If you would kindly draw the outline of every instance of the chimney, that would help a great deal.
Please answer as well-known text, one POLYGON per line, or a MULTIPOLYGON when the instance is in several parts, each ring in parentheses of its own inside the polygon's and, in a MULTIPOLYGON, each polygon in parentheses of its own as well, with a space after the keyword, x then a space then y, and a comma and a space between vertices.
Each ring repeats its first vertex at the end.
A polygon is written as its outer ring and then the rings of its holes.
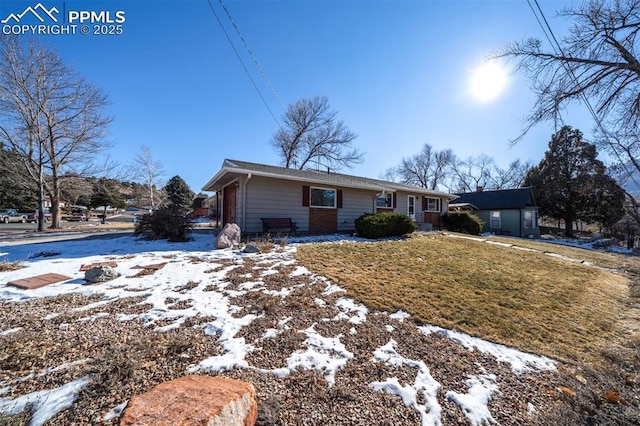
POLYGON ((476 192, 483 192, 483 188, 484 190, 483 186, 477 186, 476 188, 476 192))

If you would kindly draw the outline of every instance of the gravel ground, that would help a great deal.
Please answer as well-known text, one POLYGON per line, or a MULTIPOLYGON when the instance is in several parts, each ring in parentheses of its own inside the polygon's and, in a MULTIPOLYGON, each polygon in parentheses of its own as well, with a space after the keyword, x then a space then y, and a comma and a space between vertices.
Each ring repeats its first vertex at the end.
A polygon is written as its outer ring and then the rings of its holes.
MULTIPOLYGON (((254 385, 259 400, 261 425, 426 425, 417 411, 399 397, 374 390, 369 384, 394 377, 404 386, 412 386, 420 372, 415 363, 392 366, 372 359, 375 351, 393 338, 396 350, 403 358, 426 363, 431 375, 441 386, 437 393, 443 425, 465 425, 470 423, 463 410, 447 396, 447 392, 467 393, 471 377, 488 377, 498 389, 491 393, 488 406, 494 423, 504 425, 581 424, 638 424, 637 400, 606 401, 602 395, 607 390, 608 374, 585 367, 563 365, 556 371, 513 373, 509 364, 497 362, 493 356, 469 350, 439 333, 424 335, 413 322, 391 318, 385 313, 369 312, 361 323, 337 318, 336 302, 343 296, 340 292, 326 294, 327 282, 308 275, 292 275, 296 265, 286 264, 277 267, 257 261, 247 260, 226 272, 224 293, 237 308, 237 317, 253 313, 260 316, 235 334, 256 348, 245 357, 248 367, 207 373, 248 381, 254 385), (340 336, 340 341, 353 356, 335 375, 335 384, 328 383, 328 376, 319 370, 298 369, 283 378, 266 370, 282 368, 291 354, 304 348, 305 334, 300 331, 313 327, 322 336, 340 336), (238 291, 259 277, 265 283, 253 291, 238 291), (267 338, 263 337, 269 329, 278 329, 280 334, 267 338), (261 275, 269 266, 270 275, 261 275)), ((205 335, 202 326, 216 318, 202 316, 189 318, 177 328, 162 332, 156 330, 165 324, 158 320, 150 326, 143 317, 123 321, 119 315, 141 315, 150 309, 143 296, 118 299, 92 309, 74 310, 102 300, 102 294, 91 296, 69 295, 18 302, 0 302, 2 330, 21 329, 0 336, 0 388, 7 387, 0 397, 13 398, 35 391, 55 388, 83 377, 90 377, 90 383, 79 392, 73 406, 58 413, 48 424, 63 425, 87 425, 118 424, 118 415, 106 421, 105 416, 116 406, 162 382, 189 374, 189 369, 203 360, 225 352, 217 334, 205 335)), ((29 412, 12 417, 0 416, 0 425, 29 424, 29 412)), ((193 282, 180 290, 185 293, 198 286, 209 291, 217 291, 211 284, 193 282)), ((233 265, 233 261, 217 261, 209 272, 233 265)), ((185 309, 190 302, 175 300, 172 309, 185 309)), ((628 378, 628 388, 637 390, 638 376, 628 378)), ((418 394, 418 403, 424 404, 426 396, 418 394)))

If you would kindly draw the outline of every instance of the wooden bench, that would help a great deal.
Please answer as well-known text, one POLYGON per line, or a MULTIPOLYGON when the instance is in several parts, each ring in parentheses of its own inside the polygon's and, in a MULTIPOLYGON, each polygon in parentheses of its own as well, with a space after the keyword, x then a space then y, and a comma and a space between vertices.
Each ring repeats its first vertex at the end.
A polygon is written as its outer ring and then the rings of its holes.
POLYGON ((261 218, 262 223, 263 227, 263 233, 267 233, 277 231, 296 232, 297 228, 296 224, 289 218, 261 218))

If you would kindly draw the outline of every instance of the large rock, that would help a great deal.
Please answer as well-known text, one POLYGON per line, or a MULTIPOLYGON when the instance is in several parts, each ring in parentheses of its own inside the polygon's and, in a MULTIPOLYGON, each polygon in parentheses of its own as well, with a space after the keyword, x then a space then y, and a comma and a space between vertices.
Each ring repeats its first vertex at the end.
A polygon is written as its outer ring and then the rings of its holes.
POLYGON ((143 394, 131 398, 120 423, 121 426, 135 425, 172 426, 206 425, 211 426, 254 426, 257 416, 257 405, 254 387, 250 383, 224 378, 193 375, 163 383, 143 394))
POLYGON ((115 279, 120 275, 112 267, 105 265, 100 265, 102 266, 97 266, 85 271, 85 280, 92 283, 99 283, 109 281, 115 279))
POLYGON ((219 249, 230 248, 234 246, 239 244, 241 240, 241 229, 237 224, 233 223, 227 223, 223 228, 219 234, 216 239, 216 248, 219 249))

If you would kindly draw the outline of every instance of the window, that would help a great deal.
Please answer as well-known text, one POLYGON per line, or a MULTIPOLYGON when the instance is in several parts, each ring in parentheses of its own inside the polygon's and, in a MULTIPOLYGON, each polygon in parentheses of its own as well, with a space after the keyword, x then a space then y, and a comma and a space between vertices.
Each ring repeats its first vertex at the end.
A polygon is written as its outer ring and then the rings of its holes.
POLYGON ((393 194, 391 193, 379 193, 376 197, 376 207, 381 208, 392 208, 393 206, 393 194))
POLYGON ((311 187, 310 190, 310 207, 317 207, 336 208, 336 190, 334 189, 317 188, 311 187))
POLYGON ((440 199, 438 198, 426 198, 425 207, 425 211, 432 212, 439 212, 441 211, 440 206, 440 199))
POLYGON ((490 222, 490 228, 494 228, 498 229, 501 228, 500 213, 500 211, 491 211, 490 222))
POLYGON ((536 222, 535 217, 536 213, 532 211, 525 211, 524 222, 524 227, 527 228, 535 228, 536 222))

